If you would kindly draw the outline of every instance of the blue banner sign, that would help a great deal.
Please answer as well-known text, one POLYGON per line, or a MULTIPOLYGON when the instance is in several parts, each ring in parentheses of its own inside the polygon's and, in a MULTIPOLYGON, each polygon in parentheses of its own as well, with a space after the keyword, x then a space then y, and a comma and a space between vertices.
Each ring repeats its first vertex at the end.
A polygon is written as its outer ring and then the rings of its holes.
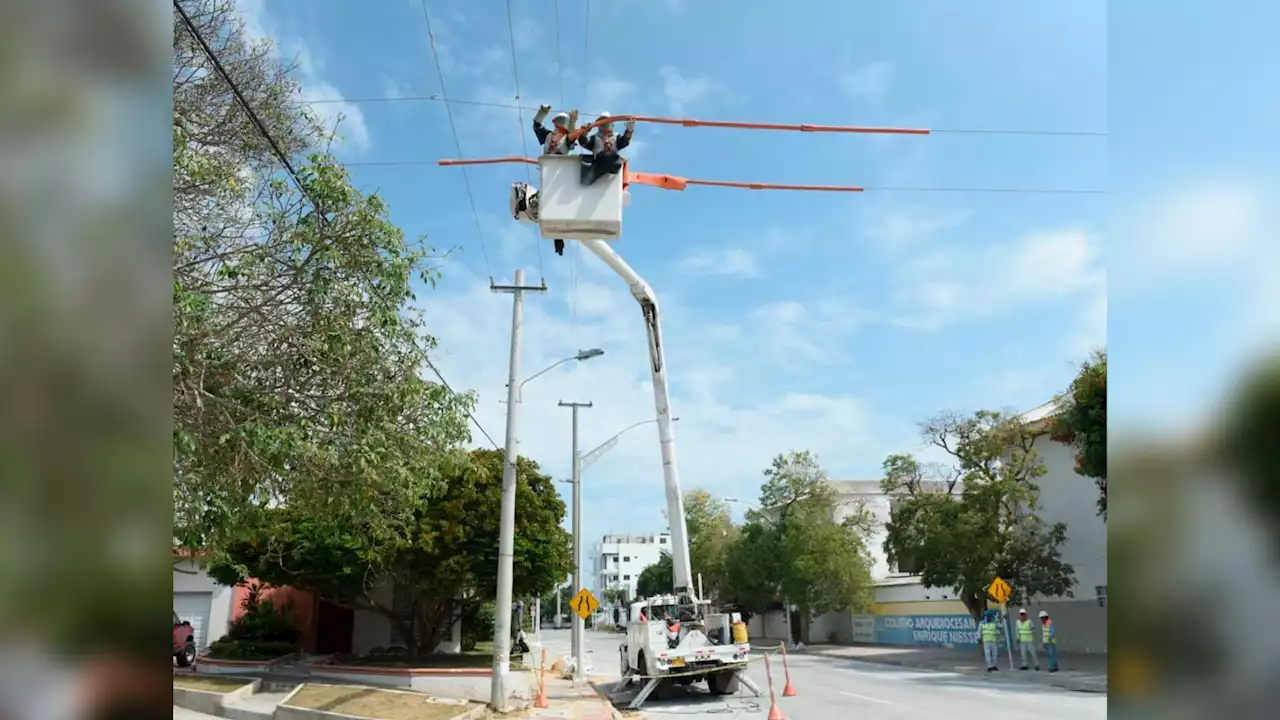
POLYGON ((976 647, 978 643, 978 631, 973 619, 966 615, 880 615, 875 618, 876 642, 883 644, 906 645, 947 645, 976 647))

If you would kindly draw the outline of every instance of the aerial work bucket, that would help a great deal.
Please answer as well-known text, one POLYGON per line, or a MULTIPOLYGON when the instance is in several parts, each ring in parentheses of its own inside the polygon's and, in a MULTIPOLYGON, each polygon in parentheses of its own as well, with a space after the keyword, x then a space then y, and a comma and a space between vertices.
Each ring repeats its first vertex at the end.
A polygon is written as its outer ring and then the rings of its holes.
POLYGON ((582 185, 581 170, 582 155, 544 155, 538 159, 540 174, 538 222, 543 239, 562 238, 584 240, 613 240, 621 235, 624 200, 623 173, 602 177, 592 185, 582 185))

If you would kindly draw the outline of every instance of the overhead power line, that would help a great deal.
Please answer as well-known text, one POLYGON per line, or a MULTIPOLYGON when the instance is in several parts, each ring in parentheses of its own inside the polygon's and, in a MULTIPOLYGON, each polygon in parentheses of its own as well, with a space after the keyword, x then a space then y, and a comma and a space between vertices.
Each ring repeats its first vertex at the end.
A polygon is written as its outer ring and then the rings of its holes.
MULTIPOLYGON (((528 156, 525 124, 523 118, 523 109, 519 105, 521 97, 516 44, 514 34, 511 0, 506 0, 506 11, 515 87, 515 98, 518 112, 519 135, 523 154, 528 156)), ((545 269, 543 259, 543 243, 535 230, 533 237, 537 252, 540 273, 545 284, 545 269)), ((527 184, 532 187, 534 184, 529 166, 525 166, 527 184)))
MULTIPOLYGON (((468 409, 466 412, 471 421, 481 433, 490 443, 494 448, 500 450, 502 449, 487 432, 475 417, 473 413, 468 409)), ((428 357, 423 356, 428 366, 440 381, 443 386, 452 394, 456 394, 443 375, 428 357)))
POLYGON ((325 220, 324 215, 314 198, 302 183, 292 163, 276 139, 271 133, 247 99, 236 82, 227 71, 216 54, 196 26, 178 0, 173 0, 173 6, 180 16, 187 31, 201 47, 203 53, 213 66, 217 73, 229 87, 235 99, 245 112, 263 139, 267 141, 273 153, 304 197, 310 202, 321 222, 325 220))
MULTIPOLYGON (((314 104, 347 103, 360 104, 411 102, 437 102, 449 105, 463 105, 501 109, 532 111, 536 109, 513 104, 488 102, 460 99, 453 99, 434 94, 384 97, 364 97, 333 99, 300 99, 301 103, 314 104)), ((1108 137, 1107 131, 1019 129, 991 128, 939 128, 930 126, 930 132, 934 134, 957 134, 1031 136, 1100 137, 1108 137)), ((599 118, 600 112, 580 112, 581 118, 599 118)), ((615 116, 619 113, 612 111, 615 116)))
MULTIPOLYGON (((427 29, 430 51, 440 86, 441 90, 441 99, 445 104, 452 135, 459 158, 464 157, 460 141, 447 92, 428 9, 425 0, 420 0, 420 5, 427 29)), ((464 170, 463 175, 464 186, 468 198, 484 260, 491 284, 493 284, 494 278, 488 254, 483 231, 468 174, 464 170)))

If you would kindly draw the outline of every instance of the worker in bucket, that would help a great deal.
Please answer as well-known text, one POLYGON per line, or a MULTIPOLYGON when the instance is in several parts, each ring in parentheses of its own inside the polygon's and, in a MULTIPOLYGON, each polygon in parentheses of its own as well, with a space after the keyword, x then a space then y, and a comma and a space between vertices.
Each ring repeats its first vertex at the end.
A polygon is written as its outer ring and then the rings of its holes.
POLYGON ((997 610, 986 610, 979 626, 980 635, 987 673, 998 671, 999 644, 1003 631, 1002 625, 997 621, 998 617, 997 610))
POLYGON ((542 154, 561 155, 569 155, 573 144, 568 138, 576 127, 578 111, 574 109, 568 113, 560 112, 555 115, 552 120, 553 127, 549 130, 543 126, 543 122, 552 109, 550 105, 542 104, 533 119, 533 130, 542 149, 542 154))
POLYGON ((582 169, 582 184, 587 185, 593 184, 603 176, 616 174, 621 171, 623 164, 619 152, 629 146, 633 136, 635 121, 631 119, 627 120, 625 132, 619 137, 614 132, 610 114, 606 112, 600 114, 599 118, 602 122, 596 128, 596 132, 579 136, 578 143, 592 154, 588 158, 584 157, 582 169))

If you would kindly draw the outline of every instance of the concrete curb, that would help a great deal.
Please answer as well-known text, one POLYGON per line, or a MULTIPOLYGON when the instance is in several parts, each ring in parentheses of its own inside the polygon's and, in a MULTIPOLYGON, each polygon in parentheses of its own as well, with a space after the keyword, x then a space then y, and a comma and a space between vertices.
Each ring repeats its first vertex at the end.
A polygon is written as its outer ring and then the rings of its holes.
MULTIPOLYGON (((888 658, 876 658, 860 657, 807 649, 794 654, 802 654, 874 664, 942 672, 951 672, 971 676, 987 676, 983 671, 964 668, 940 667, 924 663, 916 663, 888 658)), ((1108 689, 1105 684, 1098 688, 1098 683, 1066 677, 1060 677, 1046 680, 1026 679, 1015 676, 1000 676, 1000 681, 1032 685, 1043 685, 1080 692, 1099 694, 1108 694, 1108 689)))
MULTIPOLYGON (((298 692, 304 688, 307 684, 302 684, 282 700, 276 708, 275 720, 377 720, 361 716, 294 706, 288 704, 298 692)), ((487 709, 485 705, 481 704, 453 716, 452 720, 476 720, 484 715, 487 709)), ((419 693, 385 688, 369 687, 367 689, 383 692, 404 694, 419 697, 432 697, 419 693)), ((340 686, 356 688, 361 686, 347 685, 340 686)), ((323 685, 323 683, 308 683, 318 685, 323 685)))
POLYGON ((242 700, 258 692, 262 684, 260 679, 245 679, 245 685, 227 693, 219 693, 211 691, 194 689, 177 686, 173 686, 173 705, 208 715, 224 715, 224 708, 229 701, 242 700))
POLYGON ((588 683, 596 694, 606 705, 609 709, 612 720, 624 720, 625 717, 619 709, 615 707, 607 692, 606 688, 601 686, 606 684, 589 681, 588 683))

